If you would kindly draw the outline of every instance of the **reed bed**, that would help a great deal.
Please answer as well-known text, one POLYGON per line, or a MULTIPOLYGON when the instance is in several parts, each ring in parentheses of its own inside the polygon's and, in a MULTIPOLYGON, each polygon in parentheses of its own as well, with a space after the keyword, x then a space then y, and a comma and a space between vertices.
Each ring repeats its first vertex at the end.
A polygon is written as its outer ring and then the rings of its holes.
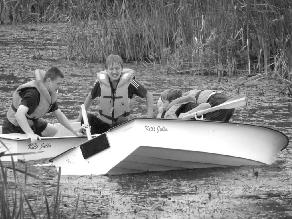
POLYGON ((0 0, 0 23, 51 22, 65 22, 69 25, 63 38, 67 48, 66 58, 73 60, 77 59, 92 62, 103 62, 106 56, 111 53, 116 53, 121 55, 125 61, 133 61, 158 62, 166 65, 166 70, 172 72, 182 72, 227 74, 231 76, 247 69, 248 74, 259 73, 271 74, 276 71, 281 76, 286 77, 292 73, 292 54, 288 51, 292 50, 291 36, 292 32, 292 2, 288 0, 275 1, 271 0, 264 1, 260 0, 253 1, 247 0, 240 1, 220 0, 146 0, 78 0, 40 1, 36 2, 32 0, 12 1, 0 0))
POLYGON ((166 70, 172 72, 185 72, 235 75, 247 69, 248 74, 265 72, 267 74, 274 71, 281 72, 289 72, 285 66, 287 60, 285 51, 288 44, 282 36, 273 33, 288 33, 291 29, 284 27, 287 21, 283 21, 280 26, 270 21, 280 19, 281 13, 284 17, 286 7, 292 7, 291 2, 283 1, 279 4, 268 0, 264 5, 259 1, 244 1, 244 5, 238 1, 227 1, 223 0, 211 1, 180 1, 176 0, 168 1, 137 1, 127 0, 123 1, 115 0, 104 3, 97 1, 91 5, 87 18, 81 17, 83 8, 72 18, 65 36, 68 47, 67 58, 86 60, 92 62, 102 62, 109 53, 118 53, 127 61, 136 60, 150 62, 158 62, 166 65, 166 70), (270 46, 276 38, 279 39, 276 46, 270 46))
MULTIPOLYGON (((226 11, 218 12, 209 12, 208 18, 202 14, 204 6, 200 6, 200 1, 139 1, 115 1, 110 5, 106 5, 102 8, 106 7, 106 13, 101 13, 97 7, 94 15, 89 15, 87 20, 81 19, 80 16, 76 16, 72 19, 67 31, 66 40, 68 47, 68 52, 67 57, 70 59, 85 59, 94 62, 102 62, 109 53, 118 53, 127 61, 136 60, 150 62, 160 62, 168 65, 173 69, 179 69, 200 67, 210 69, 214 68, 218 63, 219 56, 223 56, 218 49, 224 42, 217 41, 218 36, 218 32, 215 28, 218 24, 209 19, 215 15, 221 16, 226 11), (205 22, 209 22, 212 26, 208 26, 205 22), (96 18, 96 14, 103 15, 96 18)), ((215 5, 221 2, 216 1, 215 5)))

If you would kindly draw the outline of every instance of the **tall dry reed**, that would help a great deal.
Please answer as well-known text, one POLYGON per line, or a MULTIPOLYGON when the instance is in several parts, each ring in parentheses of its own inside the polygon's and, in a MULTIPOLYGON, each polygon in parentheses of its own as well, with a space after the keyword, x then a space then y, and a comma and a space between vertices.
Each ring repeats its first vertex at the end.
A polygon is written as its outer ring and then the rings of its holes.
MULTIPOLYGON (((35 1, 31 0, 13 1, 0 0, 0 23, 45 22, 67 22, 68 26, 65 42, 68 48, 66 57, 70 59, 78 59, 93 62, 102 62, 109 53, 118 53, 126 60, 141 60, 151 62, 160 61, 176 71, 186 70, 216 72, 221 71, 226 72, 230 75, 235 74, 237 69, 248 69, 248 73, 255 72, 270 72, 279 61, 279 57, 283 57, 282 61, 286 62, 287 58, 279 55, 287 50, 287 43, 292 34, 291 20, 292 16, 292 1, 286 0, 277 1, 271 0, 264 1, 260 0, 251 1, 247 0, 240 1, 220 0, 127 0, 83 0, 35 1)), ((284 65, 277 65, 277 69, 284 65)), ((287 70, 282 68, 278 71, 287 70)))
MULTIPOLYGON (((35 218, 50 218, 54 219, 63 218, 62 213, 60 209, 61 202, 60 185, 60 181, 61 171, 59 168, 56 190, 54 195, 49 197, 45 188, 41 183, 41 179, 37 176, 28 172, 27 165, 24 170, 22 170, 16 167, 16 163, 12 157, 12 162, 5 165, 0 161, 0 218, 10 219, 35 218), (34 182, 35 183, 42 187, 42 191, 38 197, 34 197, 31 193, 32 193, 31 189, 28 183, 28 178, 33 178, 34 182), (24 180, 19 180, 20 177, 24 180), (21 173, 22 177, 19 176, 21 173)), ((77 203, 74 210, 74 214, 70 215, 75 219, 78 206, 78 198, 77 203)))

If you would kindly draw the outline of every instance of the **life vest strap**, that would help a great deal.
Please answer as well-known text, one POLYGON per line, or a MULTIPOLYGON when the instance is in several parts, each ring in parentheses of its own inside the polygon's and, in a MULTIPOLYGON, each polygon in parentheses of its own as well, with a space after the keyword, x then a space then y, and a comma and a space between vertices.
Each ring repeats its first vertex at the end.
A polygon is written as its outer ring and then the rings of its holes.
MULTIPOLYGON (((116 96, 113 98, 118 99, 120 99, 124 97, 122 96, 116 96)), ((103 96, 103 98, 107 98, 111 99, 113 97, 111 96, 103 96)))
POLYGON ((114 122, 116 122, 119 118, 120 116, 124 116, 125 117, 130 115, 130 112, 126 112, 121 115, 117 118, 114 118, 110 116, 103 114, 101 110, 99 111, 100 115, 101 115, 106 118, 114 122))

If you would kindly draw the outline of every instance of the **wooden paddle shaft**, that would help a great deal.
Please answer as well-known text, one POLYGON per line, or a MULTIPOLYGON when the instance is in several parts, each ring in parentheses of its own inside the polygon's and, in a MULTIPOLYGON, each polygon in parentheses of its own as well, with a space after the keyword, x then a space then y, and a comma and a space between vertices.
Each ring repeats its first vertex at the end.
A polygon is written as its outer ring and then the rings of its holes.
POLYGON ((85 107, 84 103, 83 105, 82 103, 81 108, 82 114, 84 125, 86 132, 86 133, 88 140, 92 139, 92 138, 89 125, 88 119, 85 107))
POLYGON ((241 107, 246 105, 246 97, 239 97, 241 98, 232 99, 221 104, 217 106, 216 106, 206 109, 198 111, 191 112, 188 114, 182 117, 182 119, 188 119, 192 118, 196 116, 201 116, 204 114, 212 112, 223 109, 231 109, 241 107))

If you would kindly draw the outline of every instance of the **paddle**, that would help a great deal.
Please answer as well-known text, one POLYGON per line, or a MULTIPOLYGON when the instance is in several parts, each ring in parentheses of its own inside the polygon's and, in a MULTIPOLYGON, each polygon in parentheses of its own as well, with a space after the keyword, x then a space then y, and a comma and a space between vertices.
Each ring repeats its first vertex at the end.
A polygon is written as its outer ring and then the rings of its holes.
POLYGON ((88 140, 91 140, 92 138, 90 130, 90 128, 87 115, 86 111, 85 106, 84 104, 81 105, 81 109, 83 120, 83 125, 81 125, 85 128, 86 132, 86 133, 88 140))
POLYGON ((246 105, 246 97, 240 97, 238 98, 233 98, 217 106, 216 106, 206 109, 198 111, 191 111, 185 115, 179 118, 186 120, 191 118, 203 116, 201 115, 212 112, 223 109, 231 109, 241 107, 246 105))
POLYGON ((108 148, 109 148, 109 143, 107 139, 106 134, 104 133, 100 135, 95 135, 95 137, 93 139, 91 134, 89 125, 87 115, 84 104, 82 104, 81 107, 83 119, 84 123, 83 126, 86 130, 88 141, 85 142, 80 145, 80 149, 85 160, 86 159, 94 155, 95 154, 100 152, 108 148))
POLYGON ((14 153, 10 153, 2 152, 0 153, 0 157, 6 156, 10 156, 25 155, 30 155, 35 154, 42 153, 45 151, 40 151, 36 152, 28 152, 14 153))

